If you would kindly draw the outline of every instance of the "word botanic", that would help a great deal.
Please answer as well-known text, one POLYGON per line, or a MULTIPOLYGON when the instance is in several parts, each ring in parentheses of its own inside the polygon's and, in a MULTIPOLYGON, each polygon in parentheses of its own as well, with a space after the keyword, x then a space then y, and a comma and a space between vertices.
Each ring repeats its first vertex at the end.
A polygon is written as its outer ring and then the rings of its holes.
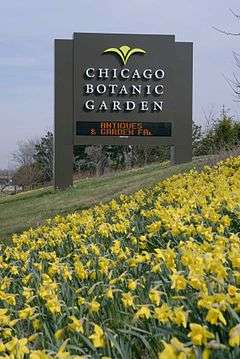
POLYGON ((133 111, 150 112, 158 112, 163 111, 163 106, 164 84, 160 82, 165 78, 165 71, 161 69, 154 70, 150 69, 145 69, 141 71, 137 69, 133 70, 126 68, 120 69, 96 68, 87 68, 83 76, 90 82, 85 83, 83 91, 85 95, 92 98, 85 101, 83 106, 85 111, 91 111, 104 112, 108 111, 115 112, 125 111, 129 112, 133 111), (134 99, 129 100, 129 97, 139 97, 142 99, 137 101, 134 99), (156 96, 156 100, 149 101, 149 98, 145 99, 145 98, 151 96, 151 99, 156 96), (155 81, 150 84, 146 83, 149 80, 155 81), (117 100, 111 100, 111 97, 117 97, 117 100), (107 99, 101 97, 105 95, 107 99), (135 80, 137 82, 130 83, 135 80), (122 83, 125 81, 127 84, 122 83), (95 99, 91 97, 95 96, 95 99), (117 83, 114 82, 115 79, 117 83))

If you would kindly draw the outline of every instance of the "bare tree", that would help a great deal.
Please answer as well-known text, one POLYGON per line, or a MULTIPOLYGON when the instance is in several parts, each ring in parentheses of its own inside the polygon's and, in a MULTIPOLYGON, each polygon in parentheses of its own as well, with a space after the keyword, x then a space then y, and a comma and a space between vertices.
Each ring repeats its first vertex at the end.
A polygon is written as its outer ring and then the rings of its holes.
MULTIPOLYGON (((240 32, 233 32, 224 30, 217 27, 213 26, 214 29, 226 35, 231 36, 240 36, 240 32)), ((232 14, 236 19, 236 20, 240 22, 240 14, 239 14, 235 12, 230 8, 231 9, 229 9, 232 14)))
POLYGON ((18 186, 22 187, 23 190, 27 189, 31 189, 35 186, 41 183, 41 180, 42 174, 38 164, 34 163, 30 163, 32 164, 23 165, 18 168, 13 177, 13 182, 18 186))
MULTIPOLYGON (((240 81, 238 75, 235 74, 237 73, 233 73, 233 79, 230 79, 226 78, 226 80, 234 92, 238 100, 240 100, 240 81)), ((213 26, 214 29, 223 34, 229 36, 240 36, 240 32, 239 31, 235 32, 224 30, 217 27, 213 26)), ((240 68, 240 54, 236 52, 233 52, 233 56, 235 60, 235 65, 236 63, 237 68, 240 68)), ((231 13, 238 22, 240 22, 240 14, 236 12, 231 9, 229 9, 231 13)))
POLYGON ((130 169, 132 167, 134 159, 134 150, 133 146, 129 145, 130 146, 124 146, 123 148, 123 152, 125 167, 126 169, 130 169))
POLYGON ((36 145, 40 142, 36 139, 28 139, 26 140, 18 142, 16 151, 12 155, 12 160, 16 163, 17 167, 13 179, 15 184, 22 187, 24 191, 24 189, 28 188, 32 188, 40 182, 42 178, 42 174, 40 169, 34 158, 36 151, 36 145))
POLYGON ((19 166, 25 166, 34 163, 34 157, 36 145, 40 142, 36 139, 27 139, 29 140, 20 141, 17 143, 17 147, 16 151, 12 154, 12 158, 15 163, 19 166))
POLYGON ((93 162, 96 170, 96 175, 99 176, 103 175, 106 168, 108 164, 108 158, 105 151, 104 150, 104 146, 98 145, 94 145, 86 148, 86 152, 89 159, 89 160, 93 162))
POLYGON ((151 158, 152 152, 153 147, 148 145, 134 145, 133 148, 134 162, 140 164, 140 166, 144 166, 148 164, 146 163, 149 163, 151 158))

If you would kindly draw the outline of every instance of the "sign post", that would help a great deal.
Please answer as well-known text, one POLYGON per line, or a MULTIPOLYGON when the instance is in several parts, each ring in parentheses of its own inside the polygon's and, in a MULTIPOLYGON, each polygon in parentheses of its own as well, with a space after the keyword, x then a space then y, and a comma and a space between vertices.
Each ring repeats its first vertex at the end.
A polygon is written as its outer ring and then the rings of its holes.
POLYGON ((55 106, 54 110, 55 114, 54 127, 54 188, 64 189, 67 188, 73 184, 73 42, 70 40, 55 40, 55 106))
POLYGON ((172 145, 172 159, 174 163, 188 162, 192 160, 192 43, 176 42, 174 35, 146 35, 75 33, 72 40, 55 40, 55 161, 54 178, 55 188, 63 189, 72 185, 73 158, 73 145, 89 144, 134 145, 134 144, 165 145, 172 145))

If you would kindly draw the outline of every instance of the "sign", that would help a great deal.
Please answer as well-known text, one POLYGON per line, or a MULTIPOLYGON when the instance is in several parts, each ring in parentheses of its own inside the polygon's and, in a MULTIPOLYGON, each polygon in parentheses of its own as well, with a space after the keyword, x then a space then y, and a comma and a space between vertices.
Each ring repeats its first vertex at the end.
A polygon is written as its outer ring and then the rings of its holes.
POLYGON ((108 121, 94 122, 85 122, 77 121, 76 126, 76 136, 114 136, 118 137, 141 136, 145 136, 170 137, 172 132, 172 124, 170 123, 158 122, 160 123, 153 122, 149 122, 144 123, 140 122, 112 122, 108 121))
POLYGON ((157 145, 164 144, 172 146, 173 162, 178 163, 191 161, 192 155, 192 43, 176 42, 173 35, 100 34, 91 33, 75 33, 72 40, 55 40, 55 187, 64 188, 72 184, 72 154, 74 145, 87 144, 114 144, 118 145, 141 144, 157 145))

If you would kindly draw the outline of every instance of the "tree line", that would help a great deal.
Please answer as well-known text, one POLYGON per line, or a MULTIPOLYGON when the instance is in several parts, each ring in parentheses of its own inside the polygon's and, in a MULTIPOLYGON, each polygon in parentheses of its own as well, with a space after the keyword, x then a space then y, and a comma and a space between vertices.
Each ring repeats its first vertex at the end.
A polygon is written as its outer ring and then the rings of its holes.
MULTIPOLYGON (((144 166, 153 162, 162 162, 170 160, 170 146, 146 146, 140 145, 124 146, 102 145, 83 145, 74 147, 74 173, 77 178, 81 177, 100 176, 112 172, 137 167, 144 166)), ((18 148, 13 155, 13 159, 17 164, 17 168, 13 177, 14 183, 24 189, 34 188, 34 187, 51 184, 53 177, 53 133, 49 130, 38 140, 27 140, 18 144, 18 148)), ((216 154, 222 151, 230 150, 239 145, 240 139, 240 123, 233 118, 223 107, 219 116, 215 117, 213 115, 205 128, 193 122, 193 130, 192 134, 193 148, 193 156, 216 154)))

